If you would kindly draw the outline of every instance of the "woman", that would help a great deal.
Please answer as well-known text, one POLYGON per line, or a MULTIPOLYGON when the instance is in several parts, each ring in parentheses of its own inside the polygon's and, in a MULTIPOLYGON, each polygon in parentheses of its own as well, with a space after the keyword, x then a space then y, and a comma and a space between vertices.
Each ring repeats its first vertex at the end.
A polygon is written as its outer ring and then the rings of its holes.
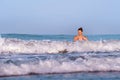
POLYGON ((74 37, 74 41, 83 41, 84 39, 84 41, 88 40, 87 37, 86 38, 83 34, 83 30, 82 27, 78 29, 78 35, 77 35, 74 37))

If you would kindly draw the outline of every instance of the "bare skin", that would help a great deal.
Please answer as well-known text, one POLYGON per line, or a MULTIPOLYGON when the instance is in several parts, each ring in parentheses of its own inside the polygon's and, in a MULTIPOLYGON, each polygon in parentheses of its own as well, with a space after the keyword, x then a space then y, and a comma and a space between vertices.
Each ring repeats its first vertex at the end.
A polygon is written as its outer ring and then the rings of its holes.
POLYGON ((74 41, 87 41, 88 40, 87 37, 84 36, 82 31, 80 30, 78 30, 78 36, 77 34, 74 38, 74 41))

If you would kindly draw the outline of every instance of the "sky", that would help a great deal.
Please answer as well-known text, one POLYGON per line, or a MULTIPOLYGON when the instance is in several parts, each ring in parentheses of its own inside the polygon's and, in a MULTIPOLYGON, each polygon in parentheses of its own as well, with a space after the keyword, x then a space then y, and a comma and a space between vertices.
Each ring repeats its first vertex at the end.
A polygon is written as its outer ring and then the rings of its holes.
POLYGON ((79 27, 83 27, 84 31, 84 34, 120 34, 120 8, 120 0, 0 0, 0 33, 10 33, 29 34, 77 34, 77 30, 79 27))

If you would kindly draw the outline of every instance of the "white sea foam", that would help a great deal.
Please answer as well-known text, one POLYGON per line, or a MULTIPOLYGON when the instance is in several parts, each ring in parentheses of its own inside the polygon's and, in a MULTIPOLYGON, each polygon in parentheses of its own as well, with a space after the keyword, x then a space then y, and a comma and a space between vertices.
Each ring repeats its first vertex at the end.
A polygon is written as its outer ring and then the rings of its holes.
POLYGON ((14 63, 4 64, 0 64, 1 65, 0 68, 0 76, 4 76, 19 75, 26 75, 32 73, 40 74, 55 73, 62 73, 75 72, 92 71, 90 72, 99 71, 120 71, 120 60, 119 56, 118 58, 95 58, 87 57, 86 59, 78 58, 74 61, 63 61, 61 62, 53 59, 49 60, 42 61, 42 60, 37 63, 38 64, 30 63, 28 64, 27 62, 25 65, 25 63, 18 65, 12 64, 14 63))
POLYGON ((0 41, 0 54, 3 53, 59 53, 74 52, 109 52, 120 51, 120 40, 104 41, 93 41, 79 42, 75 42, 59 41, 46 41, 42 40, 44 41, 40 40, 23 40, 15 39, 5 38, 1 38, 0 41))

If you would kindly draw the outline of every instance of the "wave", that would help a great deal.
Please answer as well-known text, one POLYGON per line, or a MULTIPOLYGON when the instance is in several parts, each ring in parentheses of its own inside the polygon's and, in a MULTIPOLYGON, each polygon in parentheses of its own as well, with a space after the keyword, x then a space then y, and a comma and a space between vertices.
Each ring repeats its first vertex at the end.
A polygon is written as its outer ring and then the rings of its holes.
POLYGON ((19 62, 23 60, 21 59, 17 60, 15 64, 14 61, 10 60, 5 61, 7 62, 1 63, 0 64, 0 76, 4 76, 21 75, 38 74, 50 74, 61 73, 65 73, 82 72, 86 72, 107 71, 105 72, 110 71, 120 71, 120 57, 115 57, 117 58, 111 57, 104 57, 100 58, 87 56, 88 57, 82 56, 85 57, 85 58, 80 57, 73 60, 74 59, 67 59, 65 58, 57 60, 59 59, 52 59, 40 60, 36 62, 37 61, 32 62, 32 60, 30 63, 28 62, 25 63, 25 60, 24 63, 21 63, 19 62), (19 63, 21 64, 18 64, 19 63))
POLYGON ((104 41, 106 40, 102 41, 92 41, 78 42, 74 42, 62 41, 58 41, 42 40, 22 40, 18 39, 6 38, 1 38, 0 41, 0 54, 5 53, 38 53, 36 54, 45 53, 64 53, 79 52, 113 52, 118 51, 119 53, 120 49, 120 40, 112 40, 104 41))

